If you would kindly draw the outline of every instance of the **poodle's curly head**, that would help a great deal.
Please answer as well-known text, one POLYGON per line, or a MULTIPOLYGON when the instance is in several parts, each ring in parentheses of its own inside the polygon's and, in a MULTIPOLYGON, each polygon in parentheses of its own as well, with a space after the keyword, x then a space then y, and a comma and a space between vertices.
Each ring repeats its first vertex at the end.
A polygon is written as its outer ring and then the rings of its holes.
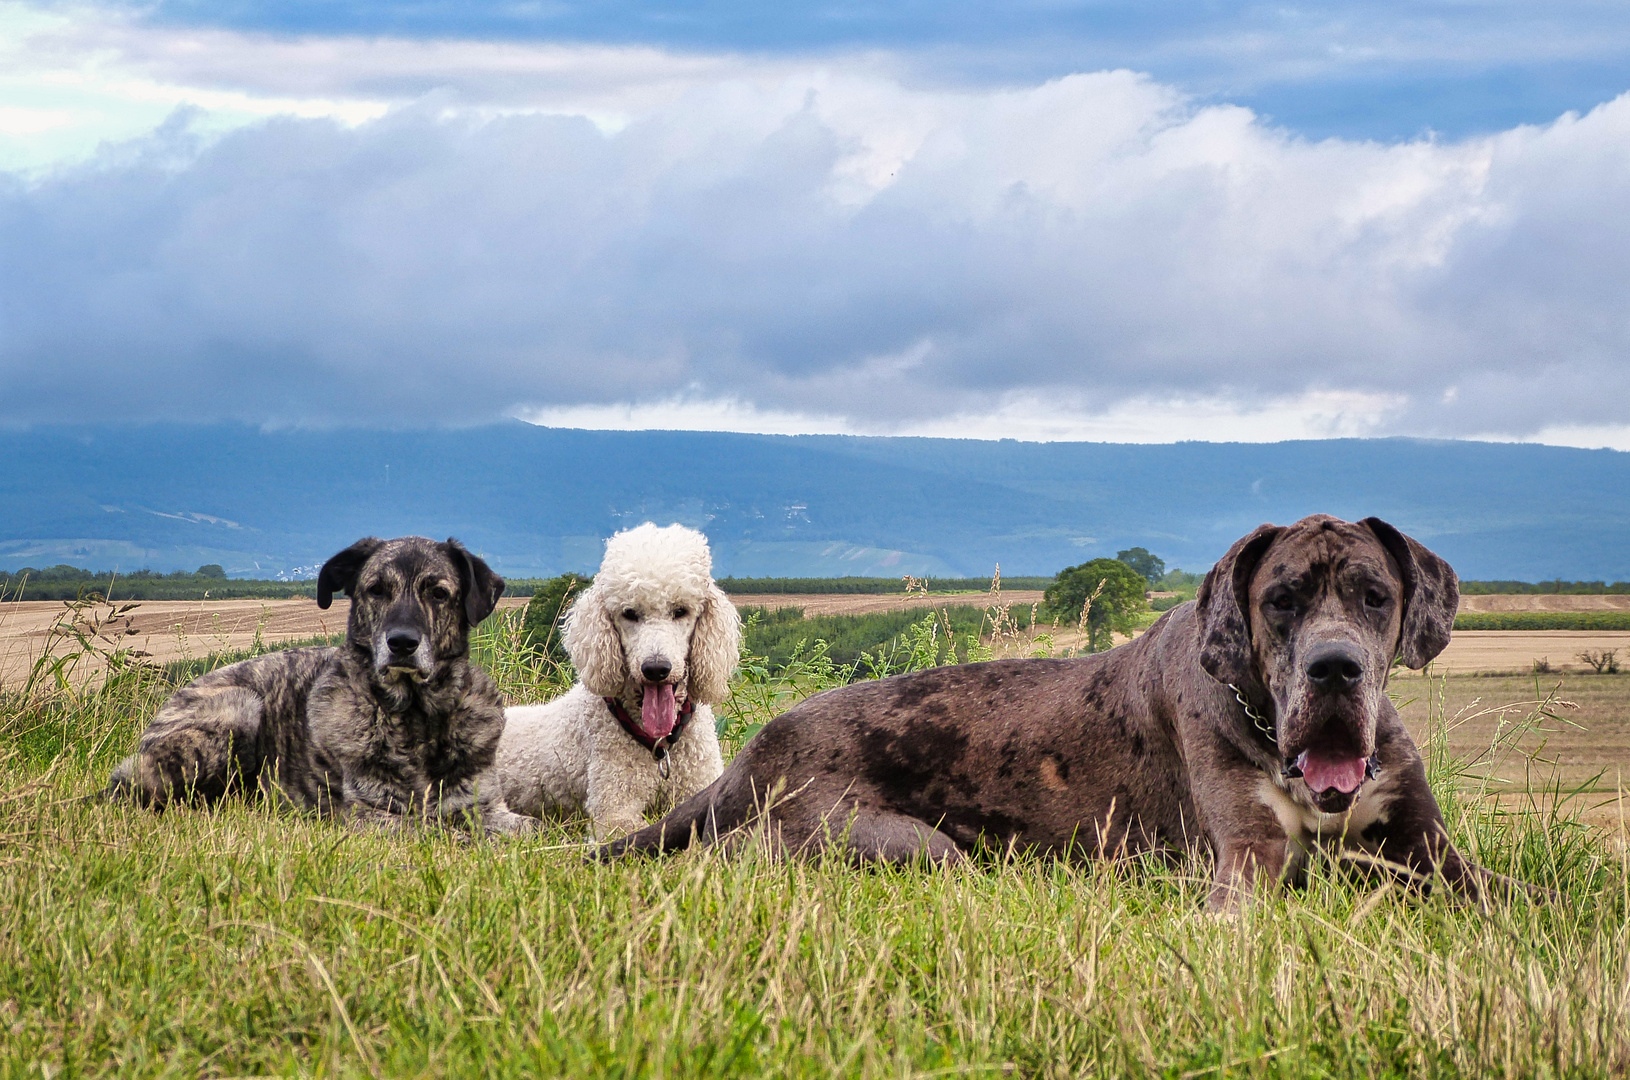
POLYGON ((595 578, 595 590, 601 590, 601 603, 609 609, 632 607, 652 612, 679 604, 700 608, 712 586, 710 549, 706 537, 698 531, 676 524, 661 528, 650 522, 618 533, 607 541, 603 560, 595 578))
POLYGON ((565 644, 587 688, 605 696, 639 697, 652 686, 670 685, 681 701, 687 697, 699 703, 719 702, 728 692, 728 678, 737 661, 741 625, 735 607, 711 577, 711 554, 705 535, 677 524, 665 527, 649 523, 615 534, 607 543, 604 558, 591 588, 574 605, 566 625, 565 644))

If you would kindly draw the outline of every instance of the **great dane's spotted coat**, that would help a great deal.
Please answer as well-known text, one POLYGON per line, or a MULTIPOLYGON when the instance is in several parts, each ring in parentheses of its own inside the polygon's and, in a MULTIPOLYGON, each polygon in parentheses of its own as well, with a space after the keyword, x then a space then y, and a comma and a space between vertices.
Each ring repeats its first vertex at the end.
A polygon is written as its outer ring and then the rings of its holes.
POLYGON ((338 648, 295 648, 236 663, 202 676, 172 694, 140 738, 136 753, 114 769, 107 794, 161 810, 175 799, 211 803, 233 792, 257 790, 301 809, 336 815, 354 824, 390 828, 428 816, 499 833, 534 828, 537 823, 509 811, 493 766, 504 719, 502 699, 484 672, 468 661, 469 632, 496 607, 506 584, 458 542, 409 537, 386 541, 368 537, 328 560, 318 576, 318 604, 327 609, 336 590, 352 596, 346 642, 338 648))
POLYGON ((1321 844, 1360 850, 1426 878, 1436 874, 1470 898, 1510 883, 1468 862, 1451 844, 1418 752, 1384 690, 1393 660, 1419 669, 1447 645, 1458 600, 1458 580, 1446 562, 1378 518, 1355 523, 1315 515, 1288 527, 1262 526, 1235 544, 1206 577, 1196 601, 1173 609, 1137 640, 1104 654, 1065 660, 1013 660, 943 668, 844 687, 811 698, 765 726, 715 782, 659 822, 603 848, 607 855, 677 849, 761 818, 784 848, 805 851, 840 841, 862 859, 954 861, 979 844, 1103 857, 1154 850, 1209 849, 1216 864, 1211 906, 1230 907, 1257 883, 1298 875, 1307 851, 1321 844))

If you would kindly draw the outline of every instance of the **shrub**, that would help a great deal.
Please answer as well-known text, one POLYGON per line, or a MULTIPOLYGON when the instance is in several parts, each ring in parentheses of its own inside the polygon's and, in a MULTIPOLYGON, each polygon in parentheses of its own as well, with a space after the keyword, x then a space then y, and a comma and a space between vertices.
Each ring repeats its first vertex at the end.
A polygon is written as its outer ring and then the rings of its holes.
POLYGON ((1598 674, 1615 674, 1619 672, 1620 666, 1617 656, 1617 650, 1586 650, 1577 654, 1577 658, 1590 667, 1598 674))
POLYGON ((522 640, 528 647, 557 664, 565 664, 569 662, 564 646, 562 632, 562 617, 573 601, 592 584, 593 577, 569 572, 542 582, 533 593, 526 607, 522 623, 522 640))

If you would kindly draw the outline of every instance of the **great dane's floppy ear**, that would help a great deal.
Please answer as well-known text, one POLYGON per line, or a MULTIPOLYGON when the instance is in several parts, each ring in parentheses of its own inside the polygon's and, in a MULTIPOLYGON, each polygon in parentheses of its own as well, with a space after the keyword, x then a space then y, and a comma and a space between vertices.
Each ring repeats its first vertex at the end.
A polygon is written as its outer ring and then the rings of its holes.
POLYGON ((476 627, 492 613, 506 588, 506 582, 492 571, 485 561, 470 553, 457 539, 449 538, 442 546, 449 558, 460 570, 466 621, 471 628, 476 627))
POLYGON ((1403 612, 1398 653, 1407 667, 1420 670, 1449 644, 1459 598, 1458 577, 1446 561, 1381 519, 1370 517, 1360 522, 1372 531, 1398 564, 1403 578, 1403 612))
POLYGON ((599 580, 579 596, 567 615, 564 631, 564 645, 586 687, 594 694, 601 696, 615 696, 623 691, 628 674, 621 637, 606 607, 605 587, 599 580))
POLYGON ((1283 529, 1265 523, 1234 544, 1207 574, 1197 594, 1198 621, 1201 638, 1200 662, 1203 669, 1220 683, 1238 685, 1247 681, 1251 672, 1251 645, 1248 606, 1251 579, 1263 555, 1283 529))
POLYGON ((369 558, 383 546, 384 541, 373 537, 365 537, 332 557, 323 566, 317 578, 317 601, 320 609, 327 609, 331 606, 333 594, 341 590, 349 596, 356 585, 360 571, 369 558))

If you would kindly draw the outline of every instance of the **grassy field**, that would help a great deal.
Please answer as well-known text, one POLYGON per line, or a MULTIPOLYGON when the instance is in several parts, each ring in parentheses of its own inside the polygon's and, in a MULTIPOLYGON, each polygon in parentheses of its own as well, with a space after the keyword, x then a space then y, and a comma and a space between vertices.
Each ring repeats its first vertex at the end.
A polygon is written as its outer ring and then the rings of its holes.
MULTIPOLYGON (((1578 825, 1573 802, 1544 798, 1523 806, 1475 797, 1477 773, 1452 757, 1468 729, 1447 730, 1442 705, 1423 718, 1433 775, 1460 845, 1486 864, 1557 890, 1555 902, 1472 909, 1319 863, 1305 891, 1266 895, 1237 919, 1204 914, 1204 864, 1075 865, 995 856, 954 871, 856 869, 840 862, 779 862, 754 849, 729 860, 703 850, 665 861, 599 865, 584 860, 582 823, 563 823, 524 841, 463 843, 445 832, 385 838, 244 805, 157 815, 86 802, 179 673, 114 664, 91 683, 0 696, 0 1078, 27 1076, 962 1076, 1620 1076, 1630 1069, 1630 885, 1620 837, 1578 825)), ((723 716, 728 754, 761 722, 830 679, 818 656, 775 675, 750 659, 723 716)), ((506 613, 485 629, 479 653, 511 695, 546 694, 561 677, 514 648, 517 615, 506 613)), ((1525 706, 1496 752, 1546 715, 1525 706)))

